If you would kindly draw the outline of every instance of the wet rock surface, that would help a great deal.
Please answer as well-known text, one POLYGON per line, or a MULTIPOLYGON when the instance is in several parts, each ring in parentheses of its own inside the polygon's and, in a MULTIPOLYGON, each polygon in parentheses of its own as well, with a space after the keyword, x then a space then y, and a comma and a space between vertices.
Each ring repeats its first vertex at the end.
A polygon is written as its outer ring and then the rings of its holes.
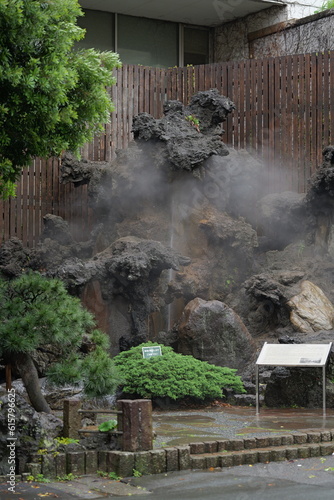
MULTIPOLYGON (((51 414, 42 413, 37 413, 18 393, 15 397, 15 443, 17 467, 24 471, 26 461, 31 453, 37 452, 37 450, 43 448, 44 441, 48 441, 61 435, 63 424, 62 420, 51 414)), ((8 425, 8 412, 11 400, 9 396, 6 394, 1 396, 0 409, 0 475, 4 475, 8 473, 8 463, 9 457, 7 444, 9 444, 8 425)))
MULTIPOLYGON (((90 203, 94 211, 95 226, 79 241, 74 240, 66 221, 51 214, 44 216, 44 232, 36 248, 27 249, 14 237, 0 247, 0 270, 5 279, 11 279, 30 268, 63 280, 71 293, 79 296, 96 317, 98 323, 110 336, 113 355, 145 340, 160 341, 208 361, 237 368, 244 377, 253 381, 254 355, 264 341, 276 343, 280 338, 297 342, 308 342, 307 332, 317 333, 329 327, 326 342, 333 338, 334 256, 333 196, 334 190, 334 147, 330 146, 323 151, 324 162, 310 180, 308 193, 267 193, 264 184, 264 170, 261 161, 249 152, 230 149, 222 142, 222 124, 233 110, 234 104, 215 90, 196 93, 188 107, 177 101, 166 102, 163 118, 157 119, 142 112, 133 122, 134 140, 126 151, 117 151, 116 157, 111 163, 79 161, 69 154, 64 155, 62 166, 62 183, 88 184, 90 203), (306 282, 324 298, 321 302, 302 293, 306 282), (306 309, 312 309, 314 317, 304 325, 306 309), (295 305, 301 293, 304 297, 303 307, 295 305), (318 321, 325 314, 327 323, 318 321)), ((319 401, 313 395, 308 404, 319 401)))
POLYGON ((327 298, 320 288, 309 281, 303 281, 301 284, 301 292, 289 300, 287 304, 291 309, 290 320, 296 330, 302 332, 315 332, 321 330, 333 330, 334 308, 332 304, 327 298))
POLYGON ((244 324, 238 315, 230 308, 225 304, 217 300, 211 301, 204 301, 198 297, 187 304, 181 317, 178 327, 178 337, 177 350, 183 354, 191 355, 198 359, 204 360, 219 366, 225 366, 238 369, 242 372, 245 367, 251 362, 255 360, 256 345, 244 324))
POLYGON ((228 98, 221 96, 215 88, 205 92, 201 92, 192 97, 189 106, 184 106, 178 101, 168 101, 164 107, 164 117, 160 119, 155 119, 147 113, 142 113, 133 119, 133 128, 134 138, 145 141, 154 140, 162 141, 165 145, 166 150, 165 154, 173 169, 190 171, 199 176, 198 169, 203 166, 205 160, 212 155, 224 156, 228 155, 228 151, 221 138, 222 131, 219 125, 224 121, 234 108, 234 104, 228 98))

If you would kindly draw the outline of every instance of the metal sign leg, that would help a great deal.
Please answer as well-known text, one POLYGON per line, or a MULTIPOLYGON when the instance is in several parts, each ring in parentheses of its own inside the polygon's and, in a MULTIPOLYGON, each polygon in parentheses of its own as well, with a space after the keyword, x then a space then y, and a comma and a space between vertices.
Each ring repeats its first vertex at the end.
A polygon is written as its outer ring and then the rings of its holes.
POLYGON ((258 417, 259 413, 259 368, 257 364, 256 366, 256 414, 258 417))

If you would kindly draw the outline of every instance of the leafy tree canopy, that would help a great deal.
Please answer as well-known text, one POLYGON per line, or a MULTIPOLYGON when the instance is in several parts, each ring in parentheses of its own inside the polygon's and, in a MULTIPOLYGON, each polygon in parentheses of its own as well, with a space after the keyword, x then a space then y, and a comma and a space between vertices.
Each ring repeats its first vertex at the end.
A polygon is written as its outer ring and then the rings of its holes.
POLYGON ((161 345, 162 356, 155 356, 145 360, 142 355, 142 347, 155 345, 151 341, 132 348, 117 355, 113 359, 121 375, 125 381, 123 389, 127 393, 139 395, 144 398, 159 397, 169 397, 175 400, 188 396, 200 399, 222 397, 222 388, 231 388, 238 392, 245 392, 241 379, 236 373, 235 369, 216 366, 187 355, 175 353, 171 347, 161 345))
POLYGON ((59 154, 64 150, 78 151, 81 146, 92 139, 95 134, 103 130, 103 124, 108 123, 113 106, 106 88, 114 83, 112 72, 114 67, 120 66, 119 56, 112 52, 99 52, 92 49, 86 50, 73 50, 74 43, 84 37, 85 31, 76 25, 77 17, 83 15, 77 0, 0 0, 0 196, 5 198, 14 194, 14 184, 20 175, 22 167, 29 165, 35 156, 46 157, 59 154))
POLYGON ((30 272, 20 277, 9 281, 0 278, 0 356, 5 362, 17 367, 32 403, 38 411, 44 411, 41 394, 35 396, 39 391, 37 374, 30 357, 34 351, 52 347, 56 349, 60 361, 50 367, 49 379, 57 385, 83 383, 87 396, 101 396, 107 394, 113 394, 120 382, 116 369, 108 353, 109 347, 109 339, 107 335, 94 328, 94 319, 91 313, 83 308, 79 299, 68 294, 61 280, 44 278, 38 273, 30 272), (84 336, 92 347, 89 353, 85 354, 80 351, 84 336))

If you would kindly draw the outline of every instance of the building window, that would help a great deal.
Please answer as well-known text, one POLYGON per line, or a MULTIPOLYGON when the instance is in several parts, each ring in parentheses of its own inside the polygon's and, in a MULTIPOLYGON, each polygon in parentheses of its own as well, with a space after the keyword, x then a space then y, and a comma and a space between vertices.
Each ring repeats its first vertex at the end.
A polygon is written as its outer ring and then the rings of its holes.
POLYGON ((178 64, 178 24, 175 23, 143 18, 121 15, 117 15, 117 33, 118 31, 117 50, 123 63, 134 64, 139 64, 147 66, 166 67, 171 67, 178 64))
POLYGON ((124 64, 134 64, 155 67, 168 67, 205 64, 210 62, 209 54, 210 50, 210 29, 200 27, 184 25, 177 23, 117 14, 101 11, 84 9, 84 16, 78 18, 78 25, 86 30, 85 38, 76 44, 78 48, 93 48, 103 51, 107 50, 116 51, 124 64))
POLYGON ((209 37, 210 33, 209 29, 203 29, 194 27, 190 27, 184 26, 184 32, 183 36, 184 40, 184 60, 183 62, 184 66, 191 65, 209 64, 209 37))
POLYGON ((86 33, 84 38, 78 42, 77 46, 81 48, 94 48, 101 51, 115 51, 114 34, 114 14, 107 12, 88 10, 84 10, 84 16, 78 18, 77 23, 79 27, 86 29, 86 33))

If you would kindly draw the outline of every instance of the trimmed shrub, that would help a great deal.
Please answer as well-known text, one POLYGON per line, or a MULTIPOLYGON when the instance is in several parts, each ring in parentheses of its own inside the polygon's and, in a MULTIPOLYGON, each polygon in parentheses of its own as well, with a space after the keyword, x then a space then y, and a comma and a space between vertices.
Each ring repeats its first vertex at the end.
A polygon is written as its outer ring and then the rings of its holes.
POLYGON ((222 389, 229 388, 240 393, 245 392, 240 376, 235 374, 237 370, 225 367, 219 367, 197 359, 192 356, 175 353, 171 347, 161 345, 162 355, 144 359, 142 353, 142 347, 150 347, 157 344, 147 342, 116 355, 113 359, 121 377, 125 380, 123 391, 130 394, 135 394, 145 398, 168 397, 174 400, 189 396, 200 399, 223 397, 222 389))

